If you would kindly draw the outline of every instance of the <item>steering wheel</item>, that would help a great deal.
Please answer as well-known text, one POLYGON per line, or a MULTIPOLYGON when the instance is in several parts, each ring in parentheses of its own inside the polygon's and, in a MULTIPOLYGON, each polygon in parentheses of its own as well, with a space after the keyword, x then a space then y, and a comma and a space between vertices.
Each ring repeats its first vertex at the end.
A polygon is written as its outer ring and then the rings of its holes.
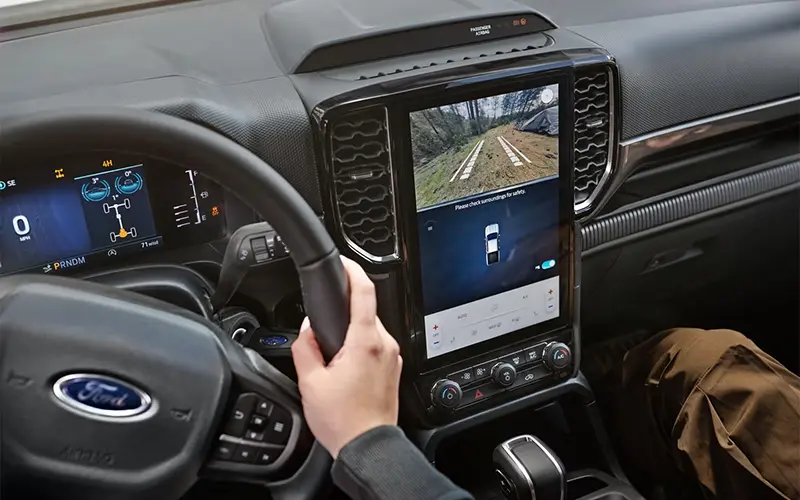
MULTIPOLYGON (((42 275, 0 278, 0 321, 3 489, 35 498, 178 499, 202 475, 226 480, 272 482, 274 491, 292 497, 327 474, 330 462, 305 425, 297 386, 252 351, 240 347, 211 322, 199 316, 151 298, 86 281, 42 275)), ((349 321, 349 294, 347 280, 337 249, 315 213, 289 183, 261 159, 233 141, 199 125, 159 113, 123 108, 74 108, 17 117, 0 124, 0 150, 4 164, 38 151, 111 150, 133 152, 165 160, 165 164, 193 168, 232 190, 278 231, 289 249, 300 277, 305 304, 323 354, 329 359, 341 348, 349 321)))

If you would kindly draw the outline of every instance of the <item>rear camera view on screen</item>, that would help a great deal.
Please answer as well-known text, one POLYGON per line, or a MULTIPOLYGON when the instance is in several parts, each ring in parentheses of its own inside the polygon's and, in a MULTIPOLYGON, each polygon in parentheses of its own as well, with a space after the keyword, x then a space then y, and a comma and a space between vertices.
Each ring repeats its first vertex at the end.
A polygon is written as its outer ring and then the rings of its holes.
POLYGON ((416 194, 416 203, 418 209, 547 177, 558 174, 558 84, 437 107, 410 113, 416 194))
POLYGON ((428 359, 559 317, 559 278, 558 85, 550 85, 423 110, 410 113, 418 226, 423 307, 428 359))

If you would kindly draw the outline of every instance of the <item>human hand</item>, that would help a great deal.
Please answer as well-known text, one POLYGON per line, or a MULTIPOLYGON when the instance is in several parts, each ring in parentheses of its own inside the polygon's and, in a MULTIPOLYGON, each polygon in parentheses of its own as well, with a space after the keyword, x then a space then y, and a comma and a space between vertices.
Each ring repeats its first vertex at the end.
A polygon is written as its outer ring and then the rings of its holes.
POLYGON ((387 332, 377 315, 377 303, 374 285, 361 267, 350 259, 342 258, 350 288, 350 323, 343 346, 331 361, 326 365, 307 318, 304 322, 298 337, 292 346, 292 353, 298 376, 298 383, 306 420, 313 434, 335 459, 343 446, 370 429, 383 425, 396 425, 398 417, 400 376, 402 368, 402 360, 396 340, 387 332))

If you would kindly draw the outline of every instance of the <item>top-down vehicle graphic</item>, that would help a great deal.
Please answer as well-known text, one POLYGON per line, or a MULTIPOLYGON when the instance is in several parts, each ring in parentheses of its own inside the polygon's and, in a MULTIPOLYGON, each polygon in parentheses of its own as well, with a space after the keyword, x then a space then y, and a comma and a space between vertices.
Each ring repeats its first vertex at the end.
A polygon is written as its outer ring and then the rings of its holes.
POLYGON ((499 225, 495 223, 485 226, 485 239, 486 261, 486 265, 492 265, 500 261, 499 238, 499 225))

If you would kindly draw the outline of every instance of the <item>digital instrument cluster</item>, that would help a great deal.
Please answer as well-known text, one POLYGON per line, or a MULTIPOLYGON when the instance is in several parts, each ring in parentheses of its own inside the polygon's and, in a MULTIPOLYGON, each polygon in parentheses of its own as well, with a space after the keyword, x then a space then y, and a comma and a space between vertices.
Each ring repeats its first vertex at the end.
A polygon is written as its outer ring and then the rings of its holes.
POLYGON ((223 189, 190 167, 185 168, 158 160, 107 152, 85 154, 15 166, 0 173, 0 274, 26 272, 60 274, 121 258, 128 255, 165 248, 174 248, 211 241, 223 237, 226 232, 225 202, 223 189))

